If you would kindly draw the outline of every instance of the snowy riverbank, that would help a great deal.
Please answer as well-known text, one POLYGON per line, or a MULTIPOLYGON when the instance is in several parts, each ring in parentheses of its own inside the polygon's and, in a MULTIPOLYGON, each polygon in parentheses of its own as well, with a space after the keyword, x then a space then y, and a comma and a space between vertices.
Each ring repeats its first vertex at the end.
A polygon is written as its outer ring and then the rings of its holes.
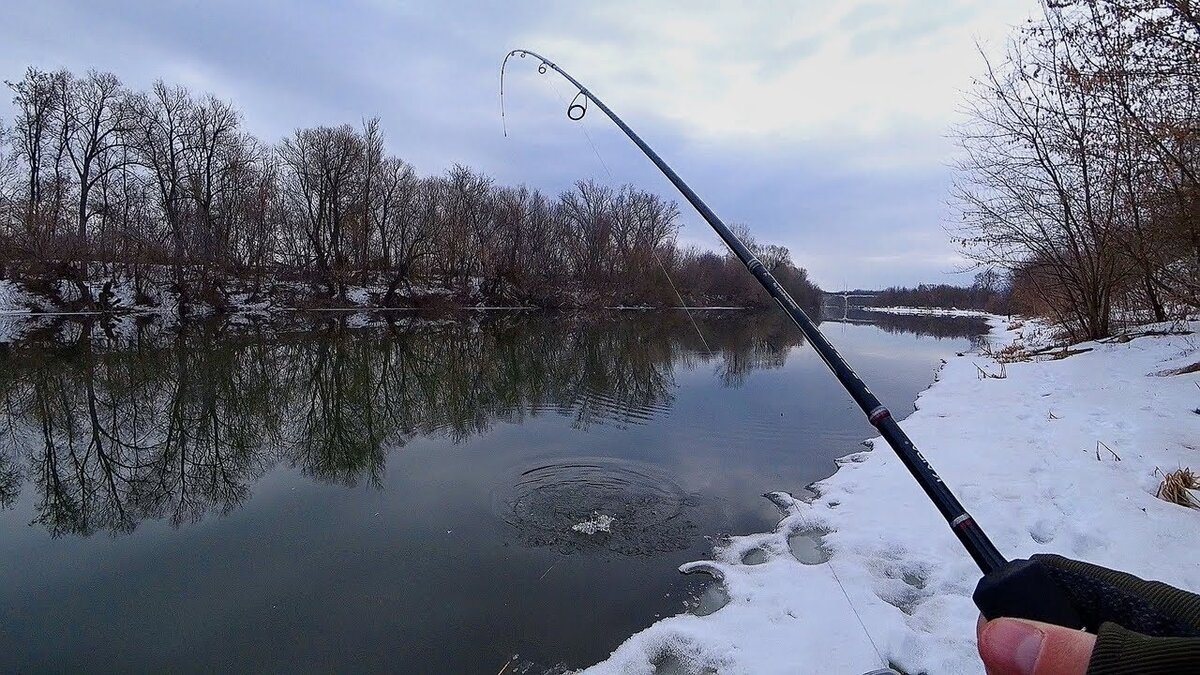
POLYGON ((864 306, 859 309, 870 312, 903 315, 944 316, 951 316, 988 317, 992 316, 985 312, 977 310, 953 308, 949 309, 932 307, 904 307, 900 306, 890 307, 880 307, 864 306))
MULTIPOLYGON (((1101 564, 1192 589, 1200 589, 1195 543, 1200 531, 1200 512, 1154 498, 1163 473, 1182 467, 1200 468, 1200 335, 1172 334, 1076 345, 1067 358, 1001 362, 983 354, 968 354, 949 361, 902 426, 1005 555, 1013 558, 1048 551, 1101 564)), ((609 659, 586 673, 863 673, 889 662, 906 673, 983 673, 975 651, 976 610, 970 599, 979 571, 888 446, 878 439, 878 448, 848 456, 833 476, 815 485, 818 495, 807 503, 781 493, 773 496, 785 514, 775 532, 734 538, 714 552, 715 561, 685 565, 684 569, 707 569, 722 579, 731 602, 708 616, 682 615, 665 619, 627 640, 609 659)), ((991 317, 990 353, 1003 356, 1037 351, 1047 335, 1038 325, 991 317)))
MULTIPOLYGON (((674 308, 673 302, 631 303, 629 298, 579 287, 562 286, 527 292, 476 277, 449 283, 395 283, 376 273, 374 282, 346 284, 336 292, 324 283, 271 277, 254 280, 229 276, 202 283, 193 281, 185 298, 166 270, 157 269, 138 281, 124 275, 98 275, 92 280, 78 283, 62 279, 29 283, 0 278, 0 317, 12 315, 48 315, 97 314, 178 318, 214 315, 264 315, 298 310, 333 311, 412 309, 447 311, 460 309, 653 310, 674 308)), ((699 304, 685 307, 690 310, 737 310, 754 308, 735 306, 713 297, 714 305, 699 304)))

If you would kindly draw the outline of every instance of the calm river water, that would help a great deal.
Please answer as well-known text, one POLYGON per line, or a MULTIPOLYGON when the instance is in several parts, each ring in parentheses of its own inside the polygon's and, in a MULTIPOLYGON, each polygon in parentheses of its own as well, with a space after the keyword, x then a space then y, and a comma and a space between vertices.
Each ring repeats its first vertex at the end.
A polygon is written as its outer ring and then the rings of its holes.
MULTIPOLYGON (((616 312, 603 314, 473 313, 460 320, 420 321, 403 314, 188 325, 180 329, 59 322, 0 348, 0 671, 387 671, 495 674, 516 654, 510 673, 581 667, 603 658, 629 635, 663 616, 692 609, 707 582, 675 571, 682 562, 707 557, 716 537, 772 528, 778 518, 764 491, 796 491, 834 471, 834 458, 857 450, 872 430, 796 331, 771 314, 697 312, 698 330, 679 312, 616 312)), ((821 327, 882 400, 903 416, 944 357, 966 349, 986 328, 981 320, 872 316, 883 323, 826 322, 821 327)))

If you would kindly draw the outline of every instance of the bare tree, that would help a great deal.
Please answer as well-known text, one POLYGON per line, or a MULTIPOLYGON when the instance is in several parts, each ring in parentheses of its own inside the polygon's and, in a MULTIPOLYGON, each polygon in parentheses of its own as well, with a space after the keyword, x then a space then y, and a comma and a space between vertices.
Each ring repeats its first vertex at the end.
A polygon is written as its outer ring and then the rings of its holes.
POLYGON ((59 81, 68 77, 65 72, 49 73, 30 67, 21 81, 6 83, 13 92, 13 104, 17 111, 13 129, 9 137, 13 145, 13 155, 22 161, 27 186, 24 195, 24 240, 32 255, 44 254, 48 238, 55 234, 57 213, 48 212, 44 190, 50 171, 49 163, 55 159, 51 144, 57 133, 56 111, 58 107, 61 88, 59 81))
POLYGON ((1003 264, 1017 273, 1019 295, 1045 302, 1084 338, 1105 334, 1111 306, 1119 302, 1126 315, 1145 315, 1158 320, 1200 305, 1200 223, 1196 218, 1200 181, 1200 24, 1193 4, 1171 0, 1044 0, 1043 17, 1018 31, 1005 62, 989 70, 968 110, 973 120, 959 137, 968 151, 958 190, 964 204, 963 241, 980 262, 1003 264))
POLYGON ((200 257, 211 266, 220 251, 227 249, 228 232, 216 208, 225 191, 234 188, 228 183, 231 161, 240 149, 242 139, 237 134, 241 116, 229 103, 210 96, 194 106, 188 119, 189 151, 186 155, 188 195, 195 208, 195 225, 200 257))
POLYGON ((360 195, 357 187, 360 180, 364 150, 361 137, 348 124, 340 127, 321 127, 297 130, 292 137, 284 140, 279 149, 281 159, 286 169, 283 175, 284 194, 294 223, 300 227, 309 253, 316 265, 318 273, 331 294, 344 295, 346 259, 343 243, 349 219, 355 215, 360 195))
POLYGON ((589 285, 604 284, 610 277, 611 248, 613 241, 614 216, 612 206, 614 195, 612 188, 590 181, 578 181, 573 191, 563 193, 559 199, 568 232, 566 245, 572 270, 582 282, 589 285))
POLYGON ((91 214, 90 202, 91 190, 106 174, 122 166, 112 156, 124 143, 123 135, 129 128, 129 109, 126 91, 114 74, 89 71, 87 77, 80 79, 65 77, 56 79, 59 90, 57 110, 64 148, 75 172, 77 196, 77 238, 81 247, 86 247, 88 221, 91 214))
POLYGON ((487 231, 491 224, 491 203, 493 183, 492 179, 463 165, 455 164, 446 174, 444 186, 444 207, 441 214, 443 218, 439 243, 442 280, 461 291, 468 289, 468 281, 478 270, 480 262, 478 255, 482 238, 487 237, 487 231))
POLYGON ((1082 338, 1107 336, 1113 295, 1123 278, 1116 245, 1120 213, 1115 191, 1117 175, 1110 157, 1116 143, 1116 129, 1098 112, 1093 83, 1081 77, 1077 56, 1054 25, 1042 24, 1019 35, 1010 46, 1006 61, 997 66, 987 63, 987 71, 968 107, 971 121, 958 131, 965 153, 956 190, 964 211, 961 238, 967 253, 982 264, 1013 268, 1030 264, 1039 265, 1056 286, 1046 292, 1061 294, 1062 302, 1057 305, 1058 317, 1082 338))
POLYGON ((189 254, 188 246, 185 189, 187 156, 190 151, 189 129, 194 103, 184 88, 156 81, 149 96, 141 93, 131 99, 132 122, 129 138, 139 163, 145 167, 156 190, 161 217, 170 234, 177 285, 183 286, 183 268, 189 254))

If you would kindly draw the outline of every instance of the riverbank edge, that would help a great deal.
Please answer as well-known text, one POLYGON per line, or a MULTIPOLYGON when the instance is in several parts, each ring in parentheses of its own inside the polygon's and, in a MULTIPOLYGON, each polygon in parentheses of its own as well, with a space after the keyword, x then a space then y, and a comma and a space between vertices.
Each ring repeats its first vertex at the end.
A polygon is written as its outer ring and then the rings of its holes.
POLYGON ((377 283, 349 284, 331 296, 325 287, 309 282, 278 280, 251 282, 232 278, 210 284, 200 293, 183 296, 169 284, 154 282, 135 283, 127 279, 104 279, 79 283, 62 279, 37 283, 0 278, 0 316, 124 315, 180 318, 266 314, 293 311, 393 311, 420 310, 436 312, 483 309, 597 310, 618 309, 755 309, 766 306, 766 300, 756 305, 739 306, 718 302, 711 304, 682 306, 672 303, 622 302, 622 298, 594 291, 559 289, 552 293, 530 298, 489 291, 482 279, 474 278, 463 288, 449 288, 434 284, 407 284, 395 287, 377 283))
MULTIPOLYGON (((1162 473, 1200 460, 1194 438, 1200 437, 1200 373, 1165 374, 1195 366, 1200 340, 1181 331, 1200 329, 1200 322, 1132 329, 1125 337, 1046 351, 1053 331, 1042 322, 989 316, 988 345, 945 361, 901 425, 1005 555, 1014 558, 1050 551, 1195 589, 1200 587, 1200 574, 1190 542, 1200 533, 1200 513, 1153 497, 1162 473)), ((782 491, 768 496, 781 508, 782 520, 772 532, 733 537, 715 548, 712 560, 685 564, 680 571, 709 573, 721 582, 730 602, 709 616, 677 615, 634 635, 588 673, 757 673, 864 672, 887 664, 909 673, 983 673, 975 651, 974 627, 978 612, 969 598, 980 573, 894 454, 876 437, 864 442, 872 449, 843 456, 835 473, 810 487, 814 494, 798 499, 782 491), (823 564, 803 564, 793 553, 810 541, 830 559, 823 564)))

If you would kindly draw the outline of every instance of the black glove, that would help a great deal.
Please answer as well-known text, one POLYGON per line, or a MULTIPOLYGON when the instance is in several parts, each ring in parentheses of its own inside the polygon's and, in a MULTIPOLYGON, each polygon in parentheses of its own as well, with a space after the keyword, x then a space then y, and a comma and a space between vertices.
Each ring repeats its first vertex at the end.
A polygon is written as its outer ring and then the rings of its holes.
POLYGON ((1119 673, 1200 673, 1200 596, 1156 581, 1147 581, 1129 574, 1055 555, 1039 554, 1026 561, 1013 561, 1005 568, 982 579, 975 593, 975 601, 988 619, 1004 616, 1045 621, 1074 628, 1083 628, 1098 635, 1087 675, 1111 675, 1119 673))

